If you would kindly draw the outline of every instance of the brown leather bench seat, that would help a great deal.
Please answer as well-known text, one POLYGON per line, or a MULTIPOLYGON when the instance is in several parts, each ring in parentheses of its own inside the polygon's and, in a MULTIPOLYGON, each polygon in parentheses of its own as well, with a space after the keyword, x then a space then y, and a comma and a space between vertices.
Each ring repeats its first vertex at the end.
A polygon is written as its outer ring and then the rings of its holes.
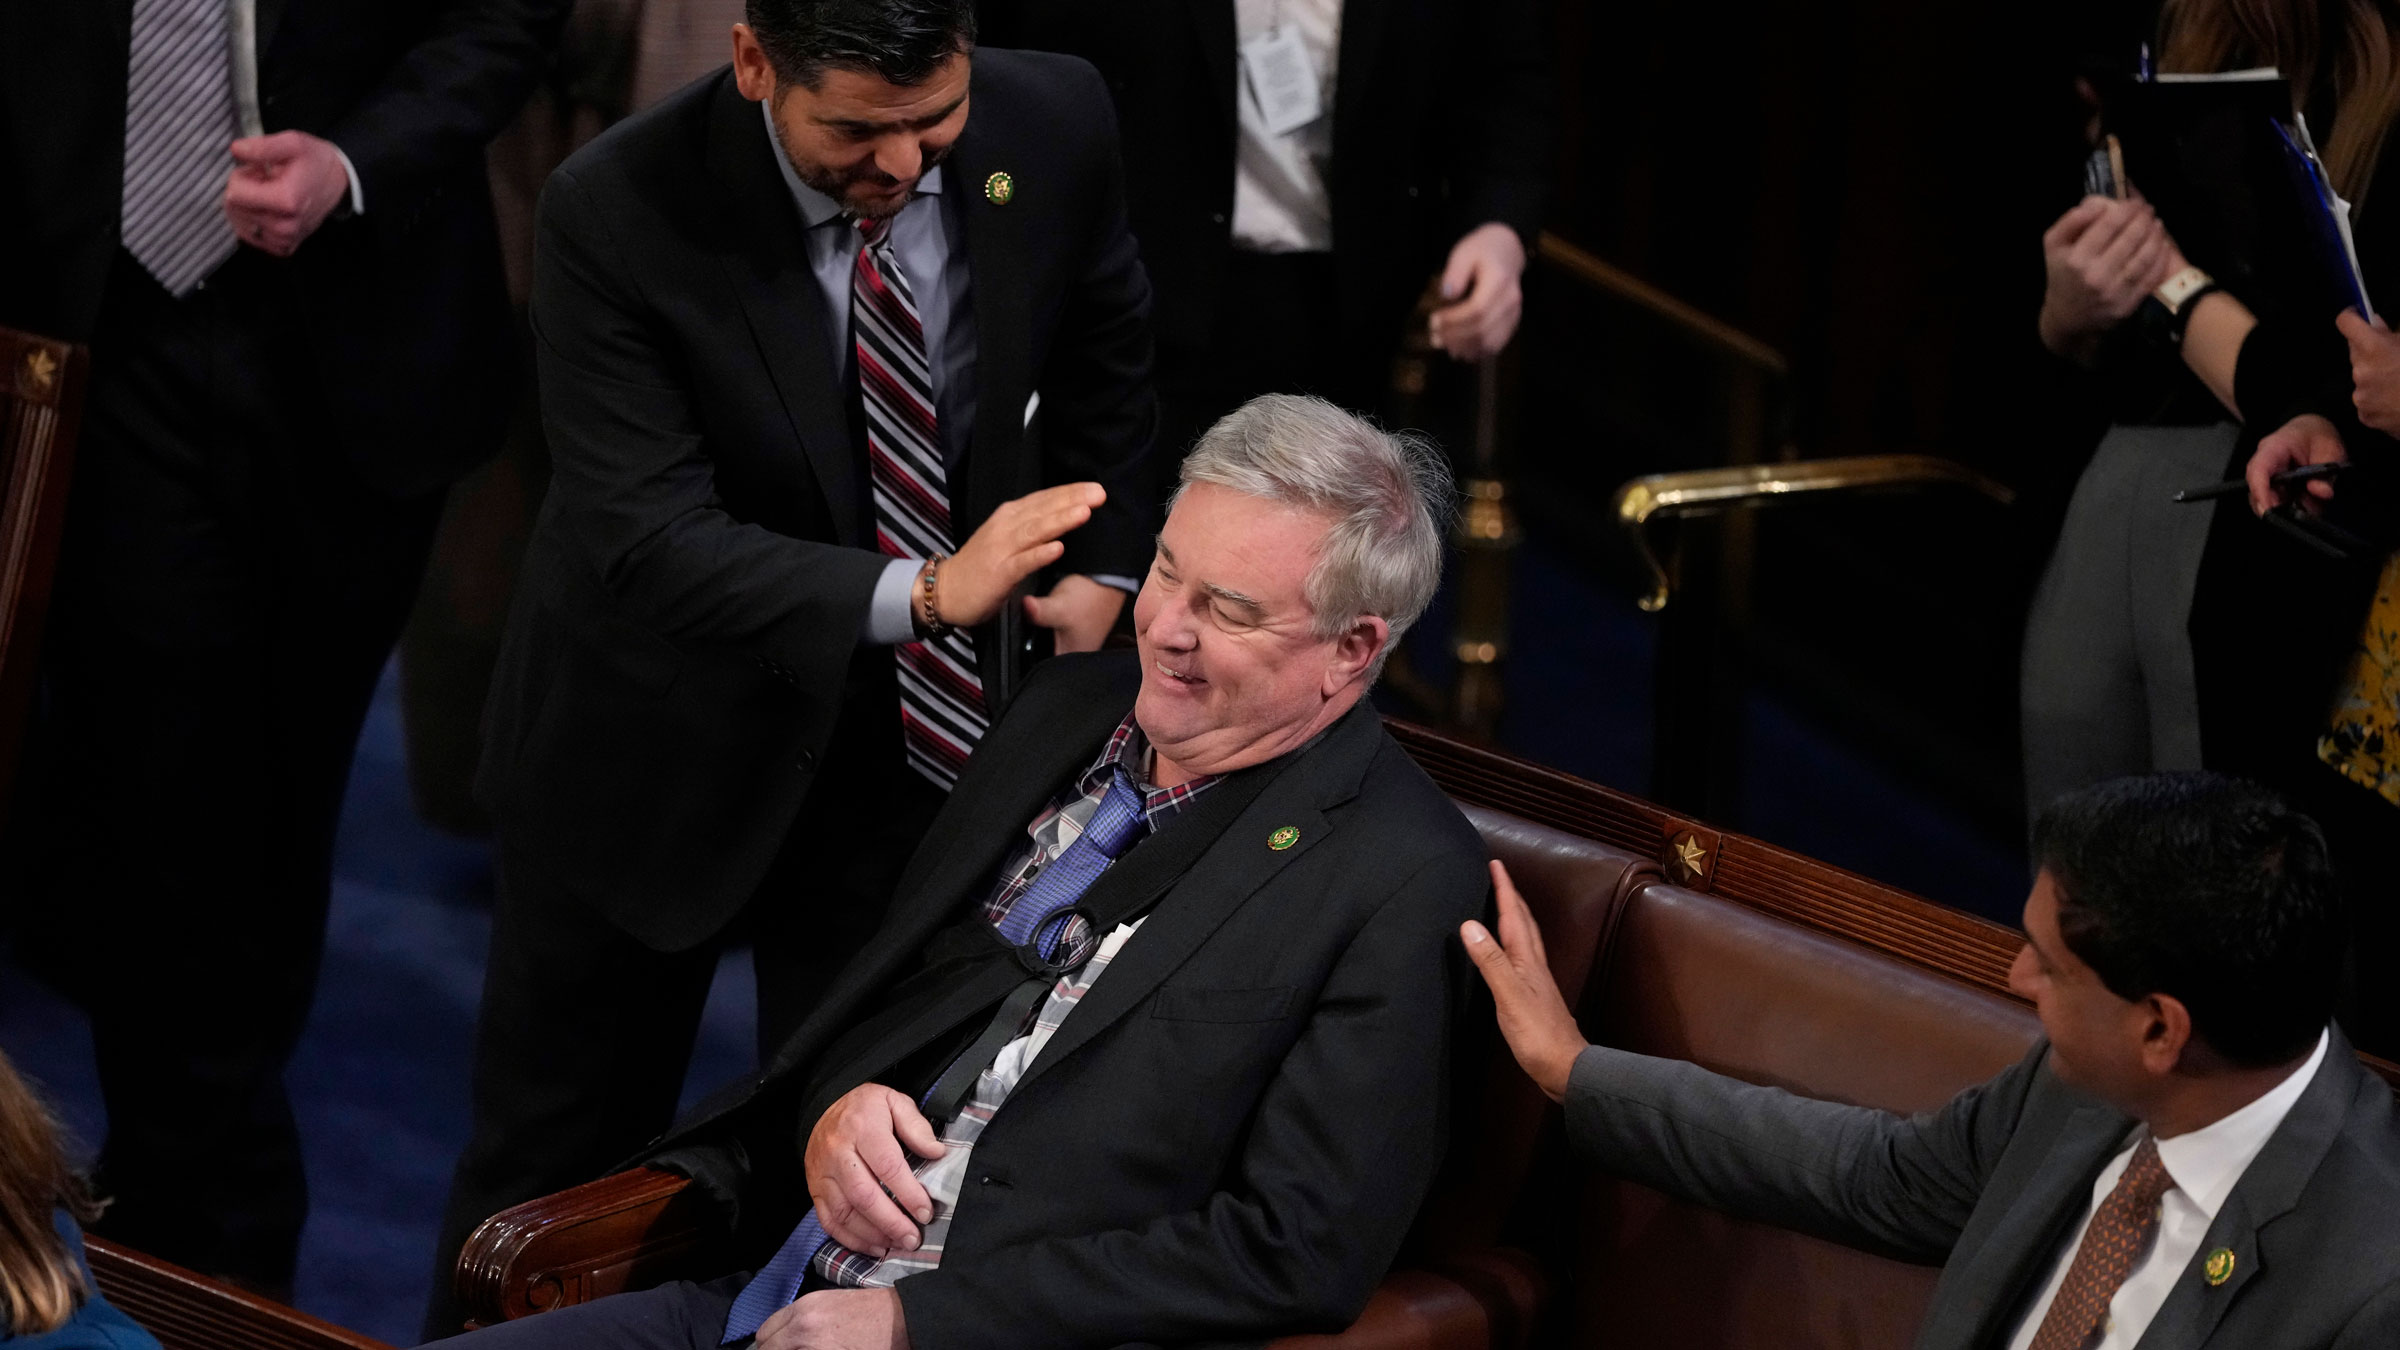
MULTIPOLYGON (((1738 1078, 1822 1098, 1909 1112, 1929 1109, 2020 1058, 2040 1030, 2031 1010, 2020 1003, 1717 897, 1658 882, 1632 894, 1579 1011, 1586 1034, 1615 1047, 1694 1062, 1738 1078)), ((1632 1347, 1902 1347, 1911 1342, 1936 1272, 1679 1203, 1639 1185, 1579 1168, 1577 1226, 1571 1249, 1573 1344, 1632 1347)))
MULTIPOLYGON (((1909 1111, 1928 1109, 2015 1059, 2037 1032, 2032 1012, 2005 992, 2005 969, 2020 939, 2011 931, 1573 777, 1395 723, 1392 730, 1456 801, 1517 879, 1546 934, 1552 970, 1594 1039, 1819 1097, 1909 1111)), ((1585 1168, 1562 1154, 1558 1114, 1517 1070, 1481 1015, 1457 1048, 1452 1148, 1400 1263, 1356 1324, 1341 1335, 1286 1338, 1279 1346, 1472 1348, 1565 1344, 1614 1347, 1897 1347, 1908 1343, 1931 1288, 1933 1272, 1761 1226, 1736 1222, 1585 1168)), ((684 1274, 712 1273, 704 1206, 667 1173, 636 1170, 521 1206, 486 1221, 460 1259, 460 1291, 481 1321, 515 1317, 684 1274)), ((173 1350, 250 1346, 374 1350, 375 1343, 95 1239, 92 1264, 105 1290, 173 1350)))
MULTIPOLYGON (((1817 1097, 1907 1111, 1928 1109, 2017 1059, 2039 1031, 2032 1010, 2006 990, 2006 970, 2023 939, 2014 931, 1570 776, 1395 722, 1394 734, 1467 813, 1494 854, 1509 865, 1544 931, 1553 972, 1593 1039, 1817 1097)), ((1558 1115, 1508 1059, 1493 1027, 1481 1018, 1457 1048, 1452 1150, 1399 1263, 1357 1323, 1340 1335, 1293 1337, 1276 1344, 1365 1350, 1553 1345, 1690 1348, 1899 1347, 1910 1342, 1935 1272, 1779 1230, 1735 1221, 1596 1172, 1563 1154, 1558 1115)), ((480 1319, 516 1316, 707 1267, 680 1178, 636 1171, 516 1208, 488 1222, 461 1259, 460 1293, 480 1319)))

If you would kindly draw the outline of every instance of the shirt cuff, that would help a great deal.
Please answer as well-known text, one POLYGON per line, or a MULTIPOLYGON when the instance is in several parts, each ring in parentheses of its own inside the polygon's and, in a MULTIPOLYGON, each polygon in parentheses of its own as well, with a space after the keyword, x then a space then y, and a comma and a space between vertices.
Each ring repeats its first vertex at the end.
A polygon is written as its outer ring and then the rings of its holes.
POLYGON ((353 215, 364 215, 363 186, 359 175, 348 155, 336 144, 334 148, 349 181, 348 204, 353 215))
POLYGON ((895 645, 915 640, 916 634, 913 612, 913 591, 923 563, 922 559, 896 558, 889 562, 877 581, 871 599, 866 628, 866 641, 872 645, 895 645))
POLYGON ((1092 580, 1098 583, 1121 591, 1129 595, 1137 595, 1141 584, 1139 579, 1115 574, 1085 574, 1092 580))

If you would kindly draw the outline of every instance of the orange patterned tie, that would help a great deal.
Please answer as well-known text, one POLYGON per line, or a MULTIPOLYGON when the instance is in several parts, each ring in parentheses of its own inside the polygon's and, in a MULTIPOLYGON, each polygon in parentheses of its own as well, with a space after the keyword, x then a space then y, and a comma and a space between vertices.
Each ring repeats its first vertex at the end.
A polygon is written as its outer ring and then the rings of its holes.
POLYGON ((2144 1252, 2158 1224, 2161 1198, 2175 1183, 2162 1164, 2153 1138, 2143 1137, 2118 1183, 2095 1211, 2067 1273, 2031 1344, 2031 1350, 2081 1350, 2101 1331, 2113 1297, 2144 1252))

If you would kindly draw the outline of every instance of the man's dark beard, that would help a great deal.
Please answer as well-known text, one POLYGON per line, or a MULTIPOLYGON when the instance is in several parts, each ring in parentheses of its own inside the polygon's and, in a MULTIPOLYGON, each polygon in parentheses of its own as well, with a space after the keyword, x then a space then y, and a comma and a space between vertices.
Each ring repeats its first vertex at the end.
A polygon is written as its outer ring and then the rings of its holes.
MULTIPOLYGON (((859 170, 837 171, 809 164, 794 152, 778 123, 776 133, 779 148, 801 181, 810 188, 834 200, 850 215, 868 219, 888 218, 896 214, 914 198, 914 192, 893 202, 877 202, 868 207, 851 201, 850 190, 856 187, 890 188, 898 185, 898 180, 869 165, 859 170)), ((946 146, 926 156, 920 171, 919 180, 945 159, 951 147, 946 146)))

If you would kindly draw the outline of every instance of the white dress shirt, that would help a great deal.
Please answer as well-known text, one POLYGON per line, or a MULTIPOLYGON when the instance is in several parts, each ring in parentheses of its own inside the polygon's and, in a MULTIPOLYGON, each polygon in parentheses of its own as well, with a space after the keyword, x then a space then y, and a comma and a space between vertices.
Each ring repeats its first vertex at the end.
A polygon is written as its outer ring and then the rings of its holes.
MULTIPOLYGON (((2260 1098, 2206 1127, 2157 1142, 2158 1157, 2175 1185, 2162 1196, 2160 1220, 2150 1245, 2112 1299, 2103 1334, 2090 1350, 2133 1350, 2178 1279, 2183 1278, 2224 1201, 2318 1072, 2329 1047, 2329 1034, 2322 1033, 2314 1051, 2302 1066, 2260 1098)), ((2057 1294, 2094 1214, 2122 1176, 2147 1127, 2138 1127, 2095 1181, 2086 1212, 2055 1259, 2051 1273, 2021 1318, 2008 1350, 2028 1350, 2057 1294)))
POLYGON ((1342 0, 1234 0, 1237 46, 1283 27, 1294 32, 1315 68, 1323 115, 1281 136, 1270 134, 1244 74, 1237 90, 1237 164, 1231 237, 1235 247, 1254 252, 1329 251, 1333 245, 1330 198, 1325 184, 1333 150, 1333 109, 1342 0))

